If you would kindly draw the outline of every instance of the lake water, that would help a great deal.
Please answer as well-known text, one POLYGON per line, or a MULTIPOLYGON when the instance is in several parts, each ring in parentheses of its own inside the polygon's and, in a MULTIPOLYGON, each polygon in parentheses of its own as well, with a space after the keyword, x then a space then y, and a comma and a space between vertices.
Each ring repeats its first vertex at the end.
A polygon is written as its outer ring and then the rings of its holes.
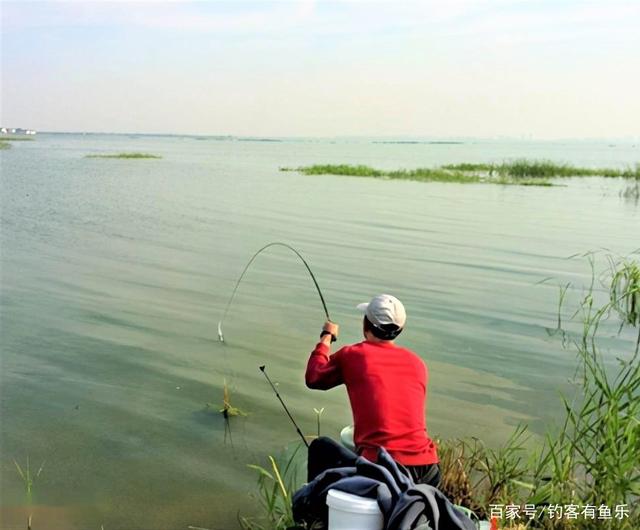
POLYGON ((497 161, 517 157, 544 158, 590 166, 623 167, 640 161, 640 144, 483 141, 458 144, 379 144, 366 139, 308 139, 267 142, 125 135, 79 135, 39 134, 34 142, 18 142, 1 154, 1 280, 1 528, 25 528, 25 489, 13 463, 46 464, 34 487, 33 529, 178 529, 193 525, 212 529, 235 528, 237 513, 251 515, 255 474, 245 464, 261 462, 297 437, 257 366, 264 364, 305 433, 316 432, 314 408, 324 407, 322 433, 334 435, 351 420, 344 388, 324 393, 305 389, 304 367, 325 317, 304 266, 289 252, 275 247, 259 257, 241 286, 225 324, 225 345, 217 341, 217 324, 237 277, 253 252, 270 241, 284 241, 296 247, 308 260, 324 293, 333 320, 341 324, 341 344, 360 340, 360 317, 354 306, 380 292, 391 292, 405 302, 409 317, 401 342, 417 351, 430 366, 428 429, 433 436, 478 436, 495 445, 521 421, 540 434, 561 414, 558 390, 566 390, 576 357, 546 331, 555 324, 559 284, 571 281, 576 298, 591 279, 587 260, 565 258, 599 248, 623 256, 640 247, 640 207, 619 195, 625 184, 619 180, 575 179, 553 188, 404 182, 280 172, 279 167, 323 163, 361 163, 383 168, 431 166, 447 163, 497 161), (230 440, 221 415, 223 381, 229 384, 232 404, 249 414, 232 419, 230 440), (138 151, 162 155, 160 160, 87 159, 86 154, 138 151))

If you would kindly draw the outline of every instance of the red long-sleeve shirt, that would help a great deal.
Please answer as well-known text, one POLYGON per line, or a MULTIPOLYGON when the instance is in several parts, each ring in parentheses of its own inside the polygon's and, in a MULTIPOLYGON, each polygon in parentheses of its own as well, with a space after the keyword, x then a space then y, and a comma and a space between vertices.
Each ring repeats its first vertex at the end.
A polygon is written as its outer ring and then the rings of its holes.
POLYGON ((308 361, 305 379, 308 388, 326 390, 341 384, 346 385, 354 420, 354 441, 359 454, 372 461, 376 460, 378 447, 384 447, 395 460, 405 465, 424 465, 438 462, 436 447, 427 434, 425 416, 426 393, 428 373, 425 363, 413 352, 390 343, 363 342, 343 347, 331 356, 329 347, 321 342, 317 344, 308 361))

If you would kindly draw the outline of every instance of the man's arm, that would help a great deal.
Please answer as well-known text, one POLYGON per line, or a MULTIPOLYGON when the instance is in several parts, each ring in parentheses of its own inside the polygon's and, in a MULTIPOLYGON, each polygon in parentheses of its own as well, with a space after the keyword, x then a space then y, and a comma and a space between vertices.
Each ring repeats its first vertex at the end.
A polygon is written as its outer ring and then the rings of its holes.
POLYGON ((337 336, 338 330, 338 326, 331 322, 327 322, 324 326, 320 341, 313 350, 308 361, 305 377, 306 384, 310 389, 327 390, 343 383, 340 362, 340 356, 338 352, 330 356, 330 344, 337 336))

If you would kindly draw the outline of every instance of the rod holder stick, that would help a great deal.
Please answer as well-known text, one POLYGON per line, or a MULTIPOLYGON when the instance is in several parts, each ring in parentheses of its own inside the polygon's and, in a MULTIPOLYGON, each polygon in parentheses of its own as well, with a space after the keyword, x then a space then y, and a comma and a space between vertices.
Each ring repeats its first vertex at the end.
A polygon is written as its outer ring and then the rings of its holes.
POLYGON ((278 399, 282 405, 286 413, 293 424, 306 447, 309 448, 309 444, 295 421, 283 400, 280 395, 276 387, 270 378, 266 371, 266 365, 259 366, 259 368, 269 383, 275 394, 278 399))

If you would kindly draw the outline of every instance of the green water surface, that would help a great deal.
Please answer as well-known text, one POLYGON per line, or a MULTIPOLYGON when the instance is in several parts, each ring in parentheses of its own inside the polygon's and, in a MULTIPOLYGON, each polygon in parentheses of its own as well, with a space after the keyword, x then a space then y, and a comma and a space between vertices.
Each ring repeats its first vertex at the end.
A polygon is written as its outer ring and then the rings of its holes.
POLYGON ((333 319, 341 325, 341 344, 360 340, 360 318, 353 306, 383 291, 404 301, 409 317, 401 342, 419 353, 429 365, 428 428, 433 436, 478 436, 496 445, 521 421, 540 434, 561 414, 559 396, 572 372, 575 356, 546 331, 555 324, 558 284, 571 281, 576 295, 591 281, 587 261, 565 259, 572 254, 601 249, 625 255, 640 247, 639 205, 619 196, 625 184, 617 179, 575 179, 553 188, 401 182, 330 176, 305 176, 277 169, 319 163, 354 163, 394 169, 467 162, 498 162, 511 157, 545 158, 587 166, 623 167, 640 159, 639 145, 602 143, 468 142, 452 145, 375 143, 365 139, 311 139, 268 142, 118 135, 41 135, 1 153, 1 504, 2 528, 25 528, 25 492, 12 460, 46 465, 34 487, 33 528, 98 529, 236 528, 237 513, 252 514, 256 506, 249 496, 255 481, 246 463, 261 462, 297 437, 257 366, 264 364, 305 432, 316 432, 314 408, 324 407, 322 431, 334 436, 351 418, 344 388, 323 393, 304 388, 304 368, 325 316, 305 268, 286 250, 274 248, 259 258, 240 289, 225 325, 225 344, 217 341, 217 324, 238 275, 253 252, 272 240, 286 241, 306 256, 321 285, 333 319), (232 419, 230 440, 221 415, 223 381, 228 381, 232 404, 249 414, 232 419), (161 160, 85 159, 86 154, 132 152, 157 153, 161 160))

